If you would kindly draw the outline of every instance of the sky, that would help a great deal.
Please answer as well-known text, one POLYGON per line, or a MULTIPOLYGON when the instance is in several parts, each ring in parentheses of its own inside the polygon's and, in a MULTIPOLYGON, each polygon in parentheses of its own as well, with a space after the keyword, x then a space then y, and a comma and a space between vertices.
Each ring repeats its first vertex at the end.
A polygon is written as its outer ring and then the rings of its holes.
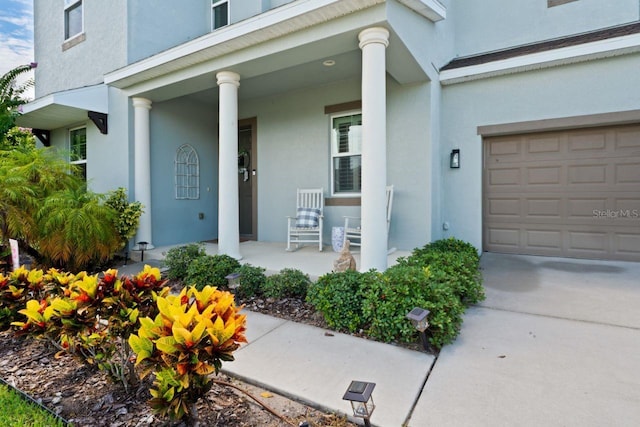
MULTIPOLYGON (((0 75, 4 74, 10 70, 20 65, 28 64, 34 61, 33 40, 33 0, 0 0, 0 75)), ((33 71, 22 75, 18 81, 20 82, 33 77, 33 71)), ((33 90, 25 94, 25 98, 33 98, 33 90)))

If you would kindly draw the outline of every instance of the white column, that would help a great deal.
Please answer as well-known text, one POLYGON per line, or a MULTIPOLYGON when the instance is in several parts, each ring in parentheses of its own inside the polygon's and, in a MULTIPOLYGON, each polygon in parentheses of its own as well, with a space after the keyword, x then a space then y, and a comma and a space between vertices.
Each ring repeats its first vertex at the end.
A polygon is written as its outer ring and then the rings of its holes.
POLYGON ((359 35, 359 46, 362 51, 362 185, 361 207, 362 227, 361 262, 360 271, 366 271, 373 269, 385 272, 387 264, 386 184, 387 179, 386 162, 386 70, 385 57, 389 34, 385 28, 375 27, 363 30, 359 35))
POLYGON ((237 93, 239 85, 240 76, 236 73, 228 71, 223 71, 216 74, 219 90, 219 166, 218 253, 228 255, 237 259, 242 259, 239 248, 239 207, 237 158, 238 154, 238 106, 237 93))
POLYGON ((150 125, 149 118, 151 106, 151 101, 144 98, 135 97, 132 98, 134 110, 134 155, 135 159, 134 170, 134 184, 135 200, 142 203, 144 211, 141 215, 139 225, 135 239, 135 244, 134 248, 137 249, 137 242, 148 242, 147 249, 153 248, 152 241, 151 189, 150 156, 150 125))

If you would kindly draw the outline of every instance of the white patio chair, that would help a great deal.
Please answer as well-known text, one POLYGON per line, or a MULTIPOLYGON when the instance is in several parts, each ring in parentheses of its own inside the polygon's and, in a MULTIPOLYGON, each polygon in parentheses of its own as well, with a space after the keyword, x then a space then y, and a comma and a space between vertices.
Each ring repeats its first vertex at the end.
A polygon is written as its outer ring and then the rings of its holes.
POLYGON ((296 205, 297 209, 295 217, 287 216, 287 251, 292 251, 291 245, 295 243, 298 250, 301 243, 318 243, 319 252, 323 250, 322 238, 323 234, 323 219, 324 197, 323 187, 316 189, 297 189, 296 205))
MULTIPOLYGON (((359 217, 345 216, 344 229, 344 241, 349 240, 350 242, 350 246, 361 246, 361 239, 362 235, 361 224, 361 218, 359 217)), ((387 230, 387 236, 389 232, 393 199, 393 193, 394 187, 391 185, 386 187, 386 208, 387 230)))

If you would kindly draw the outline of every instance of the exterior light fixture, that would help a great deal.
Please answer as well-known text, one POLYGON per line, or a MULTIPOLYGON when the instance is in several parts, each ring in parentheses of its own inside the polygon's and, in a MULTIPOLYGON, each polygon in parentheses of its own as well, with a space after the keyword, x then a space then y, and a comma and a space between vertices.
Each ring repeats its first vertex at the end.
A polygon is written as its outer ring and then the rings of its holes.
POLYGON ((419 331, 422 345, 425 350, 428 350, 428 343, 425 330, 429 327, 428 320, 429 310, 423 309, 418 307, 414 307, 406 316, 407 319, 409 319, 416 330, 419 331))
POLYGON ((460 150, 458 149, 454 149, 451 151, 450 158, 450 168, 460 168, 460 150))
POLYGON ((372 395, 372 392, 376 385, 375 383, 356 381, 352 381, 349 386, 342 399, 350 401, 352 408, 354 417, 361 418, 363 419, 365 427, 372 427, 369 420, 375 408, 375 406, 372 395))
POLYGON ((143 241, 139 242, 137 242, 138 248, 141 252, 141 262, 144 261, 144 251, 147 249, 148 243, 149 242, 143 241))
POLYGON ((241 273, 237 272, 239 273, 233 273, 226 276, 225 277, 225 278, 228 282, 228 287, 231 291, 239 287, 240 283, 241 273))

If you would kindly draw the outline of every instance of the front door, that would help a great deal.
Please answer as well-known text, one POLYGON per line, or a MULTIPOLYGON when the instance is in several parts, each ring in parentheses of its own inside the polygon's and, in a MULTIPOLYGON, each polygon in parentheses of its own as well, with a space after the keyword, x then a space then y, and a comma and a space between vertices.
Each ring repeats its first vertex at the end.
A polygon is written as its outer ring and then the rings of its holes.
POLYGON ((256 138, 257 132, 256 127, 258 121, 254 118, 239 121, 238 134, 238 176, 239 198, 239 218, 240 228, 239 233, 242 240, 257 240, 257 159, 256 138))

